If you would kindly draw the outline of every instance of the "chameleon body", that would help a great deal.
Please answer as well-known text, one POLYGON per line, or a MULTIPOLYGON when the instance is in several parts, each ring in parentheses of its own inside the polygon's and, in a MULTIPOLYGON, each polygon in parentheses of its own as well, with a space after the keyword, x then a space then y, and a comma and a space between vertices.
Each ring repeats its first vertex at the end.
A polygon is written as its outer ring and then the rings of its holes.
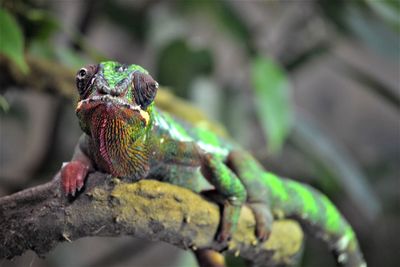
MULTIPOLYGON (((335 255, 339 266, 366 267, 353 230, 328 198, 309 186, 290 180, 281 178, 267 171, 247 152, 231 141, 220 137, 207 129, 193 126, 157 109, 153 102, 158 85, 145 69, 137 65, 126 65, 115 62, 104 62, 97 65, 89 65, 78 72, 76 80, 80 98, 76 110, 80 125, 84 132, 70 162, 63 166, 61 171, 62 185, 64 192, 72 195, 83 186, 85 178, 90 171, 98 170, 133 181, 141 179, 157 179, 185 187, 197 192, 207 189, 200 181, 205 178, 213 188, 208 193, 221 201, 223 211, 219 231, 216 238, 219 243, 226 243, 235 230, 242 204, 246 204, 252 209, 256 220, 256 235, 260 241, 267 240, 273 219, 285 217, 296 219, 318 237, 326 242, 335 255)), ((212 262, 213 254, 206 251, 197 251, 199 262, 212 262)))

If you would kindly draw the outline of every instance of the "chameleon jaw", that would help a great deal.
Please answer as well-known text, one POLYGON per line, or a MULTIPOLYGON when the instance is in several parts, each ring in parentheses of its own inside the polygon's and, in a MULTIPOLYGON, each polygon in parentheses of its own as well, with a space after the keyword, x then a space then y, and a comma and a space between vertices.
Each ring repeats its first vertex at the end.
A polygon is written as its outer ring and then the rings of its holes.
POLYGON ((144 110, 142 110, 140 105, 137 105, 131 104, 126 101, 122 98, 114 97, 110 95, 102 95, 100 96, 94 96, 90 98, 82 100, 77 103, 76 112, 80 112, 82 108, 87 105, 94 107, 93 105, 96 105, 109 103, 128 109, 139 112, 140 116, 142 117, 145 122, 147 126, 150 120, 148 112, 144 110))
POLYGON ((140 106, 141 105, 134 105, 129 103, 123 99, 118 97, 114 97, 110 95, 105 95, 97 96, 98 95, 79 101, 77 105, 76 111, 79 111, 84 106, 90 104, 94 104, 99 103, 97 104, 106 103, 110 103, 129 109, 141 112, 142 110, 140 106))

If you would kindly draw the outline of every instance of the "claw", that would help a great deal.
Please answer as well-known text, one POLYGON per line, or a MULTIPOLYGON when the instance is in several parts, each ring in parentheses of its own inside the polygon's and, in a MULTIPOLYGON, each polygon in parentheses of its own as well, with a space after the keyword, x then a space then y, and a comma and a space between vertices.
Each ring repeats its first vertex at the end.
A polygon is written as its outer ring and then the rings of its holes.
POLYGON ((217 246, 215 249, 220 252, 223 252, 229 249, 229 243, 232 239, 231 233, 226 229, 226 230, 221 229, 221 230, 217 236, 216 238, 217 246))
POLYGON ((67 196, 69 193, 69 179, 65 178, 62 175, 62 185, 65 196, 67 196))
POLYGON ((256 223, 255 235, 259 242, 263 242, 267 240, 269 237, 271 233, 271 229, 273 220, 273 218, 267 205, 263 203, 249 203, 248 205, 252 210, 255 217, 256 223))
POLYGON ((267 241, 271 233, 265 229, 257 229, 257 233, 256 235, 259 242, 262 242, 260 243, 267 241))
POLYGON ((226 243, 230 241, 231 241, 232 238, 230 234, 221 232, 217 237, 217 242, 222 243, 226 243))
POLYGON ((223 242, 217 241, 217 244, 213 249, 221 253, 222 253, 228 250, 229 249, 229 245, 228 242, 223 242))
POLYGON ((77 187, 77 190, 80 191, 82 189, 83 185, 83 183, 79 183, 77 187))

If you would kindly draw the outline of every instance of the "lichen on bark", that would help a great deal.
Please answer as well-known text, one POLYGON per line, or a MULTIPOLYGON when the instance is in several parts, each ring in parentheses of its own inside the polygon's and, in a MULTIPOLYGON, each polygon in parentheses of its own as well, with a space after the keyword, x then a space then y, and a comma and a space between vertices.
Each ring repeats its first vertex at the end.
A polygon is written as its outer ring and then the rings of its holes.
MULTIPOLYGON (((83 192, 76 197, 67 199, 61 194, 58 176, 52 181, 47 184, 26 190, 10 196, 0 198, 0 240, 6 240, 0 244, 0 258, 12 258, 30 249, 42 255, 48 251, 60 242, 67 241, 71 242, 76 239, 88 236, 112 236, 131 235, 152 240, 164 241, 184 249, 218 248, 214 238, 219 225, 220 209, 216 204, 187 189, 153 180, 142 180, 135 183, 127 183, 100 173, 95 173, 90 175, 83 192)), ((264 244, 259 244, 255 238, 254 231, 255 222, 251 212, 247 207, 243 207, 238 227, 228 248, 228 252, 264 266, 291 265, 295 262, 302 248, 303 232, 296 222, 288 220, 276 221, 273 226, 271 237, 264 244)))

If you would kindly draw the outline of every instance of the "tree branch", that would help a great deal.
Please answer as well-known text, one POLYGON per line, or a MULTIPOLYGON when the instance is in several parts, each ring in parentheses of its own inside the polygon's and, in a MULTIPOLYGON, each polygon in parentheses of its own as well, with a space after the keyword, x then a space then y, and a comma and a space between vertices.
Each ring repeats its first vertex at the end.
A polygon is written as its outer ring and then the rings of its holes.
MULTIPOLYGON (((61 195, 58 174, 51 182, 19 192, 10 196, 0 198, 0 258, 12 258, 21 254, 28 250, 33 250, 39 255, 43 255, 60 243, 66 241, 71 242, 79 238, 91 236, 112 236, 131 235, 153 240, 164 241, 184 249, 217 248, 214 239, 220 220, 219 206, 186 189, 157 181, 143 180, 136 183, 125 183, 100 173, 94 173, 89 176, 84 191, 75 198, 67 198, 61 195)), ((292 221, 279 221, 274 223, 272 234, 269 240, 262 244, 257 244, 254 234, 254 219, 250 209, 243 207, 238 229, 231 242, 228 251, 264 266, 287 265, 294 263, 302 248, 303 234, 298 224, 292 221)), ((1 89, 11 85, 27 86, 39 91, 50 92, 69 98, 73 98, 73 71, 59 64, 30 56, 26 58, 32 72, 25 76, 9 66, 6 61, 0 60, 0 69, 5 75, 0 77, 1 89)), ((175 114, 192 114, 187 119, 193 122, 200 121, 204 123, 204 116, 180 100, 171 100, 171 95, 161 89, 158 95, 157 105, 175 114), (172 109, 170 103, 174 103, 172 109)))
MULTIPOLYGON (((71 242, 79 238, 91 236, 114 236, 129 235, 154 240, 164 241, 184 249, 218 248, 213 240, 220 220, 219 207, 215 204, 206 200, 201 196, 181 187, 152 180, 144 180, 134 183, 126 183, 101 173, 94 173, 89 176, 83 192, 74 198, 66 198, 60 193, 59 174, 51 182, 16 193, 12 195, 0 198, 0 258, 11 258, 22 254, 27 250, 33 250, 39 255, 43 255, 61 242, 67 241, 71 242)), ((228 251, 249 260, 271 266, 286 264, 293 264, 302 248, 303 234, 298 224, 292 221, 279 221, 274 223, 272 235, 268 241, 262 244, 257 244, 254 234, 254 218, 248 207, 243 207, 238 229, 229 246, 228 251)))
POLYGON ((0 55, 0 70, 2 74, 0 77, 0 92, 6 89, 10 86, 17 86, 28 87, 40 92, 48 92, 59 95, 68 99, 77 99, 74 88, 74 81, 75 71, 56 62, 29 55, 26 56, 26 61, 31 71, 27 74, 21 73, 11 62, 0 55))

